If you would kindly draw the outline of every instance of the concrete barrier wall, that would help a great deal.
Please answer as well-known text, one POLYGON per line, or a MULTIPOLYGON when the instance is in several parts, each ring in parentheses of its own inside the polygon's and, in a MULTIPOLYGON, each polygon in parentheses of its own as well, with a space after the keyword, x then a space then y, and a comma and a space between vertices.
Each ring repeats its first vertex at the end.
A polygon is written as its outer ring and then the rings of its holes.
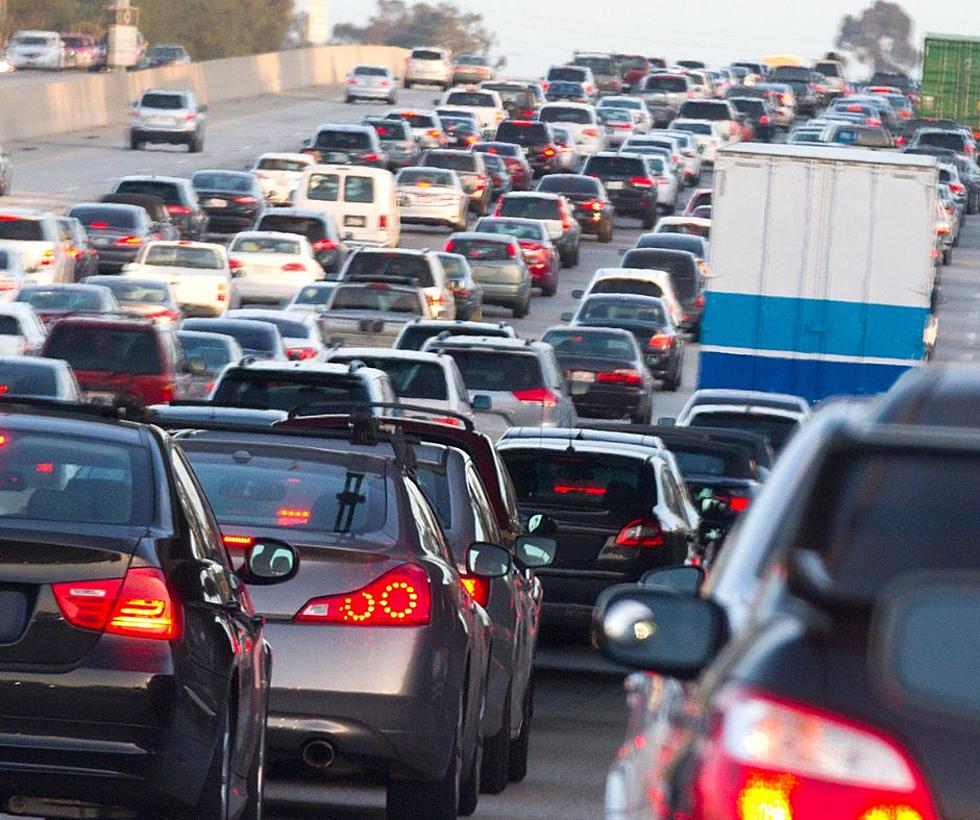
POLYGON ((380 46, 322 46, 131 72, 54 76, 51 82, 0 87, 0 141, 7 142, 125 124, 129 105, 146 88, 192 88, 203 103, 211 104, 304 88, 341 83, 347 72, 357 64, 374 64, 390 67, 397 76, 401 76, 407 51, 399 48, 380 46))

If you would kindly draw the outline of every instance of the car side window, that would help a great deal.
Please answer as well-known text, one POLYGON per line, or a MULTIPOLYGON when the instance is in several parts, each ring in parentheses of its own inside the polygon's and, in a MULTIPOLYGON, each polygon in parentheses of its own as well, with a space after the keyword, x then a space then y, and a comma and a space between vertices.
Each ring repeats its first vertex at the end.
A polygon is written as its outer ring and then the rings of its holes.
POLYGON ((565 389, 564 381, 561 370, 558 364, 556 356, 553 351, 546 351, 541 360, 545 381, 548 387, 561 390, 565 389))
POLYGON ((476 540, 497 544, 501 544, 502 540, 484 487, 472 466, 468 464, 466 468, 466 482, 468 491, 474 511, 475 531, 476 540))
POLYGON ((189 530, 189 538, 192 557, 199 560, 211 560, 230 568, 231 564, 220 540, 218 527, 215 523, 202 491, 197 482, 181 451, 175 446, 171 452, 177 494, 184 512, 189 530))
POLYGON ((405 479, 404 484, 409 500, 413 520, 418 531, 421 546, 424 551, 441 558, 451 565, 454 563, 450 555, 441 529, 423 493, 413 481, 405 479))

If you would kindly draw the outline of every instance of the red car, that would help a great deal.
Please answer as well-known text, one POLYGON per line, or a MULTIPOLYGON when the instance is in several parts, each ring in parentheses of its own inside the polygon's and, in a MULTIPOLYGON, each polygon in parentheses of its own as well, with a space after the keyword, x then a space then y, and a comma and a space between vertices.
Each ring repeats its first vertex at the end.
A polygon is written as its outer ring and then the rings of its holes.
POLYGON ((517 240, 521 248, 524 260, 532 279, 533 286, 540 288, 544 296, 553 296, 557 291, 561 264, 559 252, 549 237, 546 226, 541 220, 510 217, 485 217, 478 220, 473 230, 479 232, 511 235, 517 240))

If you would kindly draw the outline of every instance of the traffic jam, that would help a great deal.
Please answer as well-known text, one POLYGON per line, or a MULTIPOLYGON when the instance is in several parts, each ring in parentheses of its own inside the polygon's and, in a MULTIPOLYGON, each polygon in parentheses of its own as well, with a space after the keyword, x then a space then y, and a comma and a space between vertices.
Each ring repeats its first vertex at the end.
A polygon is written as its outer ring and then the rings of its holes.
POLYGON ((532 80, 503 77, 486 57, 415 47, 398 76, 385 66, 355 65, 341 89, 318 89, 300 138, 257 127, 247 165, 225 153, 230 111, 205 105, 190 88, 149 88, 133 103, 121 147, 116 130, 107 179, 57 208, 35 207, 29 154, 0 153, 0 710, 0 814, 65 818, 385 817, 394 820, 513 816, 500 799, 538 803, 536 817, 930 820, 980 817, 980 700, 977 696, 980 370, 937 364, 964 269, 954 265, 980 205, 975 113, 935 117, 944 86, 927 60, 921 83, 901 73, 853 77, 833 53, 812 62, 784 54, 717 67, 638 55, 577 52, 532 80), (548 810, 535 784, 550 768, 534 724, 544 657, 589 658, 619 687, 618 753, 579 752, 606 783, 594 811, 548 810), (382 794, 372 811, 282 807, 266 787, 286 775, 382 794))

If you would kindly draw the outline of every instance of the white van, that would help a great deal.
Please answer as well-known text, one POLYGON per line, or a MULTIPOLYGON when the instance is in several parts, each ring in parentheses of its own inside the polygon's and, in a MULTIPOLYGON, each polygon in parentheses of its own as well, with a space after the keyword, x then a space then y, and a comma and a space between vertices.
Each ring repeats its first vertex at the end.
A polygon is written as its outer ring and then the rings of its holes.
POLYGON ((66 52, 65 45, 59 33, 54 31, 25 30, 16 32, 9 40, 6 51, 6 57, 9 64, 16 69, 32 68, 58 70, 65 68, 66 62, 66 52))
POLYGON ((344 239, 350 244, 397 247, 400 237, 400 217, 393 176, 388 170, 351 165, 322 165, 316 164, 306 168, 295 196, 294 206, 300 209, 324 212, 333 216, 344 239))

